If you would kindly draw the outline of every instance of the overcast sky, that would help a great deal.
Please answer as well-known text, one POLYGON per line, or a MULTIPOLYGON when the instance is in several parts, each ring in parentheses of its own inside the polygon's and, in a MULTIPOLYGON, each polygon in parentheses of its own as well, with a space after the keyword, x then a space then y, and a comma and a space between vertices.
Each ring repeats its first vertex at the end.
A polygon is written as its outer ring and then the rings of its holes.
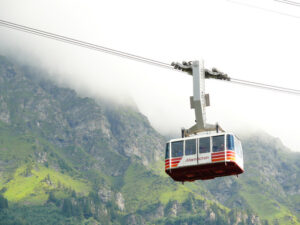
MULTIPOLYGON (((155 0, 147 1, 129 0, 125 1, 77 0, 26 0, 22 1, 12 0, 0 0, 0 19, 59 34, 164 62, 199 60, 203 59, 206 68, 216 67, 230 76, 235 78, 300 89, 300 68, 299 64, 300 52, 300 7, 269 0, 239 0, 235 1, 219 0, 185 1, 167 0, 161 1, 155 0)), ((0 27, 0 54, 5 55, 15 54, 26 63, 33 63, 47 69, 58 82, 76 89, 81 95, 93 97, 104 96, 120 103, 135 102, 141 112, 147 116, 154 127, 163 134, 180 133, 180 127, 190 128, 194 120, 194 113, 189 107, 189 97, 192 93, 192 78, 181 73, 65 44, 0 27)), ((299 117, 300 113, 300 97, 298 96, 236 85, 219 81, 207 80, 206 89, 210 95, 212 107, 207 108, 208 122, 213 123, 219 122, 225 130, 240 132, 262 130, 282 140, 284 144, 293 150, 300 151, 299 117)))

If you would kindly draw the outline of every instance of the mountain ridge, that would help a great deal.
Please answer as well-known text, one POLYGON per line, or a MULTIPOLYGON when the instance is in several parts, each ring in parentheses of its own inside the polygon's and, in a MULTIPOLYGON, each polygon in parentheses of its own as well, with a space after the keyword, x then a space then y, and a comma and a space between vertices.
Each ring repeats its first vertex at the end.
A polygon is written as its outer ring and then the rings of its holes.
POLYGON ((164 172, 163 154, 165 138, 152 128, 147 118, 133 108, 114 104, 108 105, 104 100, 79 97, 74 90, 59 87, 45 78, 45 72, 21 65, 4 57, 0 57, 0 192, 8 201, 8 208, 0 209, 0 223, 14 224, 18 218, 20 224, 83 224, 247 224, 299 224, 298 200, 299 154, 291 157, 282 151, 282 146, 269 136, 260 140, 255 137, 245 139, 245 173, 238 178, 232 177, 222 178, 207 182, 188 183, 184 185, 173 182, 164 172), (33 222, 22 210, 39 219, 33 222), (266 200, 262 210, 258 197, 266 200), (57 221, 47 215, 47 210, 57 217, 57 221), (259 182, 253 178, 254 173, 261 175, 259 182), (265 193, 257 195, 257 186, 265 193), (263 188, 258 185, 260 181, 265 182, 263 188), (264 160, 271 162, 270 166, 264 164, 264 160), (267 173, 276 171, 270 178, 267 173), (280 195, 273 199, 274 192, 280 195), (294 181, 289 175, 296 176, 294 181), (37 216, 39 211, 44 217, 37 216), (265 154, 266 148, 271 150, 265 154), (269 215, 263 215, 264 210, 269 215), (232 195, 231 189, 236 190, 232 195))

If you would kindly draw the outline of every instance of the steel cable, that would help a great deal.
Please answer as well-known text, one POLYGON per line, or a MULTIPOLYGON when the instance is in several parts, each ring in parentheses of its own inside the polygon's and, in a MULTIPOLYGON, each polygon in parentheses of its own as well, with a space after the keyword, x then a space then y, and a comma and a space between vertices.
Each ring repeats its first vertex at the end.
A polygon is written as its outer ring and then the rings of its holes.
POLYGON ((25 32, 48 38, 67 43, 94 50, 99 51, 110 54, 115 55, 133 60, 134 60, 150 64, 174 70, 173 66, 169 64, 150 59, 148 58, 142 57, 132 54, 127 53, 122 51, 118 51, 113 49, 93 44, 75 39, 60 35, 28 27, 2 20, 0 20, 0 25, 3 26, 17 30, 25 32))
POLYGON ((274 91, 282 92, 290 94, 300 95, 300 90, 293 89, 280 87, 276 86, 261 84, 262 85, 257 85, 260 84, 260 83, 245 81, 237 79, 231 79, 230 82, 241 85, 253 87, 264 89, 266 89, 274 91))
MULTIPOLYGON (((14 23, 8 22, 9 21, 0 20, 0 26, 2 26, 16 30, 48 38, 52 39, 66 43, 75 45, 89 49, 98 51, 118 56, 145 63, 173 70, 183 72, 175 69, 172 65, 162 62, 139 56, 121 51, 116 50, 93 44, 64 36, 32 28, 14 23)), ((260 88, 268 89, 270 90, 284 92, 292 94, 300 95, 300 90, 293 89, 276 86, 260 83, 243 80, 232 78, 230 78, 230 82, 242 85, 250 86, 260 88)))

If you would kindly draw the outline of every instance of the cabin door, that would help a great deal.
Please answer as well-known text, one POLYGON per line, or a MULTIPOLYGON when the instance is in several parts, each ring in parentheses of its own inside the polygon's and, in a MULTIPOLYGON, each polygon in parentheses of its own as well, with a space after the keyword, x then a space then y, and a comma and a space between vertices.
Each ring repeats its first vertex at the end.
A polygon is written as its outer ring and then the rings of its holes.
POLYGON ((205 137, 198 139, 198 152, 198 165, 205 164, 211 163, 211 138, 209 137, 205 137))
POLYGON ((197 165, 197 139, 189 139, 185 140, 185 153, 184 160, 182 166, 190 166, 197 165))

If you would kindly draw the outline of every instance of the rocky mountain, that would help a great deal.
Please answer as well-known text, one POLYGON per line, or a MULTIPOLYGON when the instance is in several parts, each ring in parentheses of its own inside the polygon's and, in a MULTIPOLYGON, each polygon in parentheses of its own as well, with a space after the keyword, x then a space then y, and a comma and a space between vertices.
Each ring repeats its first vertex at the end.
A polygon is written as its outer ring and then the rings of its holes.
POLYGON ((46 72, 20 64, 11 59, 1 56, 0 63, 0 224, 216 224, 299 224, 300 212, 299 164, 300 154, 289 152, 278 140, 264 134, 243 138, 246 172, 238 178, 232 177, 221 178, 211 181, 199 181, 182 185, 174 182, 164 173, 163 155, 165 138, 153 129, 146 117, 132 107, 120 106, 103 100, 81 97, 73 90, 61 87, 46 79, 46 72))
POLYGON ((236 207, 246 209, 251 209, 261 218, 281 224, 295 223, 299 221, 300 205, 299 196, 300 198, 300 172, 299 153, 291 152, 281 143, 279 139, 274 138, 264 133, 258 133, 258 134, 243 138, 245 169, 245 173, 241 175, 239 179, 230 178, 210 181, 204 183, 205 187, 214 195, 219 202, 230 208, 236 207), (224 191, 219 192, 220 186, 224 191))

